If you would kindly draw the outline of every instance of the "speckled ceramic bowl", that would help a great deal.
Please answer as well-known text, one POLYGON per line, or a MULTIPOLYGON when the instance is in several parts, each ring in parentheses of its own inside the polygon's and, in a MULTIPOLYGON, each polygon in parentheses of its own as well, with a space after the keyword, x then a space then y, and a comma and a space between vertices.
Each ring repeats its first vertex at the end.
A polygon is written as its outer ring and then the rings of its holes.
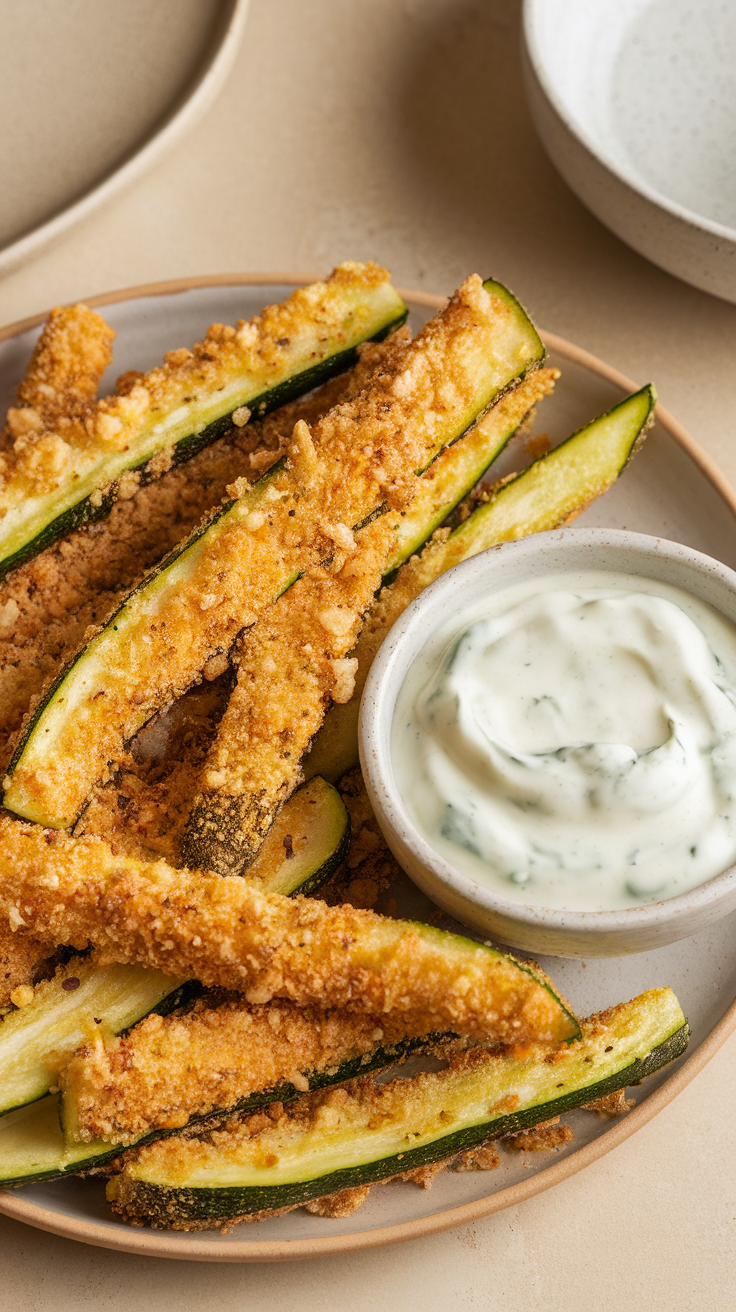
POLYGON ((736 32, 736 5, 730 0, 562 0, 524 0, 525 79, 530 108, 543 145, 569 185, 602 222, 649 259, 680 278, 728 300, 736 301, 736 32))
POLYGON ((687 894, 623 911, 571 912, 530 906, 501 896, 456 869, 435 850, 419 830, 402 799, 394 774, 391 749, 391 730, 397 698, 409 667, 429 640, 440 636, 446 623, 450 633, 454 616, 492 593, 529 579, 570 570, 602 570, 635 574, 677 586, 704 601, 736 624, 736 572, 719 562, 680 544, 617 529, 558 530, 494 548, 455 567, 424 591, 394 625, 373 664, 363 695, 360 717, 360 754, 368 793, 389 846, 412 880, 435 902, 461 922, 510 946, 542 954, 572 957, 612 956, 657 948, 701 930, 736 907, 736 865, 687 894))

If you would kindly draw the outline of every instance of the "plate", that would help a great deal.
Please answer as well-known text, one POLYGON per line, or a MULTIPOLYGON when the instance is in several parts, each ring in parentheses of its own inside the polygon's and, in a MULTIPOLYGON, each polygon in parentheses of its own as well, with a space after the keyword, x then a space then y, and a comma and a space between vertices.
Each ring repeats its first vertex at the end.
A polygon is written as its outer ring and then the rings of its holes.
MULTIPOLYGON (((0 1213, 53 1233, 110 1249, 178 1259, 241 1262, 289 1260, 355 1251, 422 1236, 467 1223, 520 1202, 564 1180, 612 1149, 653 1117, 700 1071, 736 1026, 736 914, 692 938, 646 954, 585 962, 542 958, 542 963, 582 1015, 632 997, 649 987, 668 984, 675 988, 694 1032, 688 1055, 635 1090, 637 1105, 625 1118, 609 1124, 584 1111, 570 1114, 575 1140, 555 1153, 532 1154, 526 1159, 503 1153, 502 1167, 491 1173, 440 1174, 429 1193, 408 1184, 374 1188, 365 1206, 342 1221, 316 1217, 301 1210, 271 1221, 240 1227, 229 1235, 164 1233, 130 1228, 110 1216, 100 1182, 80 1180, 42 1183, 0 1193, 0 1213)), ((736 498, 717 468, 667 412, 662 409, 643 449, 618 484, 579 518, 578 524, 632 529, 680 541, 736 567, 736 498)), ((149 368, 167 349, 199 339, 212 320, 228 322, 255 314, 264 304, 284 298, 295 284, 312 280, 282 273, 165 283, 94 299, 118 333, 115 364, 103 386, 123 370, 149 368)), ((549 333, 542 333, 552 361, 564 371, 553 396, 543 402, 535 428, 557 442, 637 386, 592 356, 549 333)), ((39 318, 0 332, 0 405, 8 405, 38 332, 39 318)), ((404 291, 415 327, 444 302, 442 298, 404 291)), ((494 476, 510 470, 516 461, 512 450, 494 466, 494 476)))
POLYGON ((158 0, 154 13, 148 0, 127 0, 124 6, 99 5, 98 0, 65 0, 64 6, 51 6, 43 0, 25 0, 23 5, 5 5, 0 12, 0 46, 13 57, 6 61, 3 81, 5 129, 0 136, 0 172, 14 183, 6 187, 0 219, 0 272, 15 266, 87 215, 143 173, 192 126, 213 100, 235 59, 248 8, 248 0, 213 0, 204 7, 199 0, 158 0))
POLYGON ((736 95, 733 67, 736 56, 736 6, 725 0, 599 0, 524 0, 525 83, 532 116, 545 148, 570 187, 604 224, 654 263, 697 287, 736 303, 736 166, 734 162, 736 95))

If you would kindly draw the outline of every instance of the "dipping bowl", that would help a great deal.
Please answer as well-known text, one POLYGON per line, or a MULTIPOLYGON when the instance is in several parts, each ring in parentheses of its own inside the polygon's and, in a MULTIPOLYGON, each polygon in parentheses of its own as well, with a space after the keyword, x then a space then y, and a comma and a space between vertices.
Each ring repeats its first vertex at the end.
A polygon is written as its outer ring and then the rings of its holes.
POLYGON ((397 860, 423 892, 458 921, 502 943, 539 954, 585 958, 648 951, 693 934, 736 909, 736 865, 686 894, 624 910, 584 912, 542 908, 504 897, 459 871, 435 850, 417 826, 402 797, 393 769, 391 735, 397 698, 411 664, 430 640, 434 641, 447 627, 448 639, 454 631, 454 618, 496 592, 529 580, 570 571, 608 571, 642 576, 678 587, 705 602, 736 624, 736 573, 718 561, 678 543, 626 531, 602 529, 563 529, 500 545, 461 563, 424 590, 393 626, 373 662, 361 701, 359 734, 361 764, 368 793, 382 831, 397 860))

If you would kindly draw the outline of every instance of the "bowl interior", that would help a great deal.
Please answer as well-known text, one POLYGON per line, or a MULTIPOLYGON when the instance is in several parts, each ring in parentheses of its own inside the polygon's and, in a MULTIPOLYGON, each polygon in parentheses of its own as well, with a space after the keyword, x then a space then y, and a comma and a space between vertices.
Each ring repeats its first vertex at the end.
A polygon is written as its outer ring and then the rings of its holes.
POLYGON ((635 186, 663 198, 675 208, 701 220, 736 231, 736 5, 727 0, 621 0, 528 0, 526 20, 529 49, 547 92, 576 134, 599 156, 635 186))

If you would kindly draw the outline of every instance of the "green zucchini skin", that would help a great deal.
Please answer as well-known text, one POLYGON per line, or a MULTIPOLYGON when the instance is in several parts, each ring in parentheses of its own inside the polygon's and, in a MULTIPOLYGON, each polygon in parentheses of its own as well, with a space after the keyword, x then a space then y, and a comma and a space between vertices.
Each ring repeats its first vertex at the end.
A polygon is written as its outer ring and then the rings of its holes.
MULTIPOLYGON (((600 1053, 600 1044, 589 1030, 578 1044, 578 1060, 588 1046, 591 1063, 564 1085, 565 1067, 536 1058, 533 1073, 524 1059, 506 1061, 503 1083, 483 1082, 483 1075, 473 1071, 472 1060, 466 1069, 432 1076, 418 1076, 426 1103, 426 1130, 420 1109, 408 1099, 403 1122, 386 1129, 379 1113, 374 1145, 366 1117, 323 1132, 313 1126, 305 1132, 304 1160, 296 1178, 295 1157, 285 1145, 286 1168, 276 1153, 276 1164, 263 1171, 271 1178, 269 1184, 216 1185, 217 1163, 210 1155, 207 1167, 193 1165, 200 1182, 195 1188, 186 1185, 186 1155, 177 1163, 176 1178, 167 1183, 165 1165, 157 1172, 155 1159, 135 1161, 112 1183, 108 1196, 125 1216, 168 1226, 174 1221, 213 1221, 242 1218, 274 1209, 296 1206, 334 1192, 376 1182, 454 1156, 481 1143, 514 1133, 641 1081, 681 1055, 688 1045, 689 1027, 671 990, 657 989, 613 1010, 619 1015, 610 1030, 611 1052, 620 1041, 624 1052, 612 1058, 600 1053), (461 1107, 464 1085, 477 1110, 461 1128, 444 1133, 438 1130, 438 1107, 461 1107), (381 1137, 400 1143, 427 1136, 421 1145, 387 1153, 381 1137), (331 1155, 354 1155, 354 1163, 335 1170, 323 1170, 331 1155), (497 1095, 521 1089, 521 1101, 509 1112, 497 1095), (441 1087, 444 1075, 453 1073, 454 1092, 441 1087), (483 1104, 482 1087, 494 1100, 490 1108, 483 1104), (279 1184, 274 1179, 280 1170, 292 1177, 279 1184), (647 1049, 637 1057, 631 1055, 638 1045, 647 1049), (205 1173, 214 1183, 202 1184, 205 1173), (598 1061, 599 1077, 593 1072, 598 1061)), ((232 1182, 237 1166, 225 1151, 221 1166, 232 1182)), ((264 1166, 246 1160, 244 1172, 251 1179, 264 1166)), ((267 1137, 259 1153, 278 1148, 279 1141, 267 1137)))
MULTIPOLYGON (((181 465, 218 440, 232 427, 232 413, 246 403, 254 417, 261 418, 353 366, 358 358, 358 342, 351 347, 338 351, 292 376, 284 379, 250 399, 244 398, 198 432, 194 432, 178 440, 172 447, 170 468, 181 465)), ((92 494, 84 496, 49 519, 45 526, 15 550, 2 556, 2 524, 0 520, 0 582, 11 572, 46 549, 62 537, 86 524, 95 522, 108 516, 116 499, 117 478, 101 498, 92 494)), ((161 476, 149 469, 158 452, 141 462, 136 462, 135 457, 120 472, 137 472, 140 477, 140 486, 144 486, 161 476)), ((405 306, 365 340, 380 341, 400 327, 409 315, 405 306)))

